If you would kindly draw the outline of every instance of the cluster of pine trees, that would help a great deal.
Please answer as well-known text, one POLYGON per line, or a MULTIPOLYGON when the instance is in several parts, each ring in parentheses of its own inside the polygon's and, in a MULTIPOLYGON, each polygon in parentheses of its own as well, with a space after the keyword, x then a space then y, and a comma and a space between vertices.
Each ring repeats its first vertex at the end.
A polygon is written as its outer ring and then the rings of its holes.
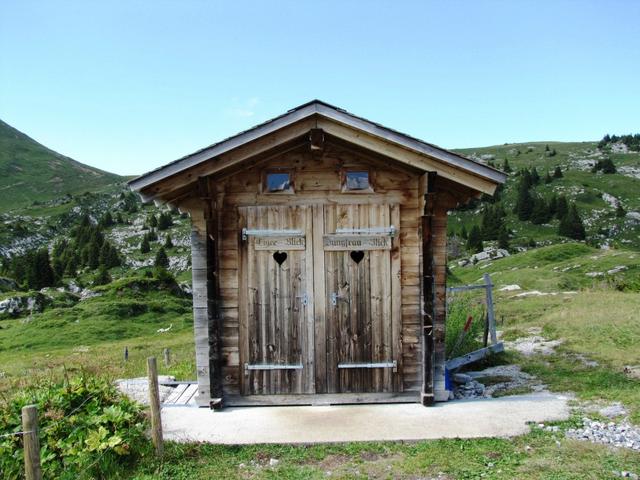
MULTIPOLYGON (((173 221, 170 212, 163 212, 157 217, 152 214, 146 221, 144 228, 148 230, 143 236, 140 246, 141 253, 149 253, 151 250, 151 242, 158 241, 158 235, 155 229, 162 230, 167 230, 173 225, 173 221)), ((161 248, 166 257, 166 253, 165 249, 173 248, 174 246, 171 236, 167 234, 163 245, 161 248)))
POLYGON ((58 284, 60 279, 56 277, 55 273, 51 265, 48 249, 44 248, 28 252, 20 256, 15 256, 10 259, 3 262, 2 269, 3 274, 14 279, 19 286, 34 290, 38 290, 58 284))
POLYGON ((502 204, 486 204, 484 207, 480 226, 474 225, 468 233, 464 225, 461 233, 462 237, 466 239, 466 248, 475 253, 482 251, 484 247, 484 241, 498 240, 498 248, 509 249, 509 233, 505 223, 506 213, 502 204))
POLYGON ((620 142, 627 146, 628 150, 640 151, 640 134, 633 134, 623 135, 619 136, 606 134, 600 142, 597 147, 602 148, 606 147, 611 144, 620 142))
POLYGON ((52 264, 57 275, 61 276, 65 274, 74 277, 79 269, 84 268, 95 270, 99 268, 109 269, 121 265, 121 259, 115 246, 104 237, 103 228, 113 224, 110 214, 106 214, 99 223, 94 225, 88 215, 83 216, 78 225, 71 230, 69 238, 60 240, 54 245, 52 252, 52 264))
MULTIPOLYGON (((542 181, 534 166, 532 170, 524 169, 519 172, 518 193, 513 212, 517 215, 519 220, 528 221, 538 225, 547 223, 556 218, 560 221, 557 234, 579 240, 584 240, 586 235, 583 223, 574 202, 570 205, 565 196, 554 195, 548 200, 541 196, 536 194, 533 187, 542 181)), ((563 175, 560 167, 556 167, 552 178, 561 178, 563 175)), ((548 171, 545 177, 545 183, 550 183, 552 179, 548 171)))
POLYGON ((104 216, 100 223, 94 225, 88 215, 83 216, 78 225, 71 230, 69 237, 57 241, 50 254, 48 249, 44 248, 29 252, 20 256, 15 256, 3 265, 3 272, 12 278, 20 285, 25 288, 36 290, 47 287, 60 285, 63 277, 68 276, 75 277, 80 269, 86 268, 92 271, 98 271, 97 282, 107 283, 108 269, 121 265, 121 259, 115 246, 104 237, 103 230, 103 225, 113 221, 109 214, 104 216))
POLYGON ((153 214, 149 217, 146 223, 146 227, 152 229, 156 228, 161 231, 169 229, 174 224, 170 212, 161 212, 159 216, 157 217, 153 214))

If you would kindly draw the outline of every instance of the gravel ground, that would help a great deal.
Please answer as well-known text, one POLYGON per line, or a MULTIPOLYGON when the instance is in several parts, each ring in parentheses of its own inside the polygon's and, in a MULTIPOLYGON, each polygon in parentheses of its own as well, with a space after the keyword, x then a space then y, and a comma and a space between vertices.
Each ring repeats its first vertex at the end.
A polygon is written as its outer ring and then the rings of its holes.
POLYGON ((584 417, 582 420, 584 425, 580 428, 567 430, 565 435, 570 438, 619 447, 623 447, 632 449, 636 451, 640 451, 640 428, 631 425, 625 421, 621 423, 611 422, 603 422, 597 421, 584 417))

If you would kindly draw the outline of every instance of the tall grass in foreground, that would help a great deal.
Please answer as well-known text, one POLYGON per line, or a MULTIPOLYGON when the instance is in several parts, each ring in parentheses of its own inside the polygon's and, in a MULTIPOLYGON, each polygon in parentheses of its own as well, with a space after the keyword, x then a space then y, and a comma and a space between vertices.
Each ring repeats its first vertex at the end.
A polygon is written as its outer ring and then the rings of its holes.
POLYGON ((478 349, 482 347, 482 335, 483 335, 486 310, 484 302, 484 290, 479 291, 457 292, 448 294, 447 305, 447 315, 445 340, 446 346, 446 354, 447 358, 463 355, 478 349), (469 329, 460 342, 461 336, 465 325, 469 317, 472 317, 471 323, 469 329))

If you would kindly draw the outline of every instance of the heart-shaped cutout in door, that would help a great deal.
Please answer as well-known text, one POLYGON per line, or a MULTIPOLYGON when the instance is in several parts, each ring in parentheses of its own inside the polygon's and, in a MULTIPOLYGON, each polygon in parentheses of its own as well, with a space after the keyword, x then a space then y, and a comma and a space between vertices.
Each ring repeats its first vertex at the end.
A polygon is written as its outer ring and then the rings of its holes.
POLYGON ((282 264, 287 258, 287 254, 286 252, 276 251, 273 255, 274 260, 279 264, 277 265, 282 265, 282 264))
POLYGON ((355 263, 356 261, 356 264, 359 264, 362 260, 364 258, 365 254, 363 251, 352 251, 350 254, 350 256, 355 263))

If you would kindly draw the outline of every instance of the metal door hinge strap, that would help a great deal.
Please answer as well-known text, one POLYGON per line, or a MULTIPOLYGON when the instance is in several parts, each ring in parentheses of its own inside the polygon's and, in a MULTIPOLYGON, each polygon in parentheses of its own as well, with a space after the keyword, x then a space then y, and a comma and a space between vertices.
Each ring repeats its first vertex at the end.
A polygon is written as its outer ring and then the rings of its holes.
POLYGON ((395 361, 389 362, 383 362, 361 363, 342 363, 338 364, 338 369, 348 369, 369 368, 367 369, 376 368, 392 368, 394 373, 397 372, 397 361, 393 360, 395 361))
POLYGON ((336 234, 369 234, 367 235, 376 234, 386 234, 392 237, 396 235, 397 231, 396 226, 392 225, 388 227, 381 227, 359 228, 336 228, 336 234))
POLYGON ((273 237, 280 237, 284 236, 291 237, 301 237, 306 236, 302 230, 295 230, 287 229, 289 230, 263 229, 252 229, 242 228, 242 240, 246 240, 250 236, 273 237))
POLYGON ((245 371, 254 370, 290 370, 303 369, 303 365, 301 364, 251 364, 245 363, 244 366, 245 371))

